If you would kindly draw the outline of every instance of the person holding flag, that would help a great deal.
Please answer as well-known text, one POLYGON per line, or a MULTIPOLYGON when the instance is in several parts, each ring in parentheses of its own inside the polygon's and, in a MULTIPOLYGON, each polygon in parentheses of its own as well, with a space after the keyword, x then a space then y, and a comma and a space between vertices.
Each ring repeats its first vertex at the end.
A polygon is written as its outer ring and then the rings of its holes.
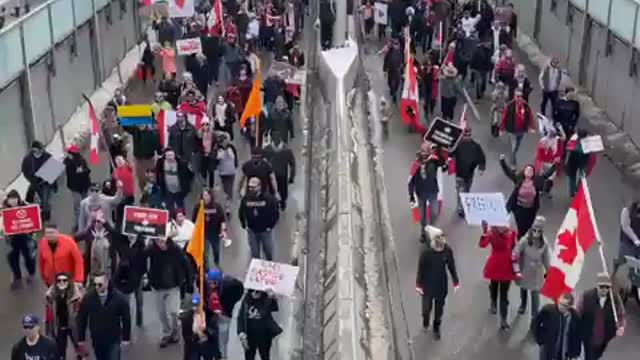
POLYGON ((434 224, 439 213, 439 204, 438 197, 440 186, 438 179, 438 168, 443 166, 443 161, 440 159, 435 151, 435 145, 425 142, 421 146, 418 158, 415 164, 415 170, 411 171, 408 184, 409 198, 411 204, 411 208, 418 208, 421 227, 421 236, 420 241, 424 243, 427 239, 426 226, 434 224))
POLYGON ((261 91, 262 85, 261 64, 260 60, 258 60, 256 73, 250 92, 239 121, 241 129, 246 132, 247 131, 247 121, 253 117, 255 128, 255 146, 258 148, 261 142, 260 119, 260 115, 262 115, 262 96, 261 91))
MULTIPOLYGON (((405 32, 405 37, 406 41, 405 46, 405 53, 404 58, 406 62, 405 71, 405 79, 402 92, 400 104, 400 112, 401 118, 404 124, 409 126, 409 131, 423 133, 427 130, 420 125, 420 116, 418 110, 419 98, 417 72, 416 66, 414 63, 414 58, 411 53, 411 39, 407 28, 405 32)), ((395 103, 395 92, 393 91, 390 72, 388 72, 391 95, 395 103)))

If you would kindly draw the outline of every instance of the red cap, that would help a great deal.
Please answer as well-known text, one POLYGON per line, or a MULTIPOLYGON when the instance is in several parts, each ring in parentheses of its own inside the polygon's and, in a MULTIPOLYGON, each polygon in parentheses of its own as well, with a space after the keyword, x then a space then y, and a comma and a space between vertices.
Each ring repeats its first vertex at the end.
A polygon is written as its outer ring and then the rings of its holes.
POLYGON ((66 151, 70 153, 75 153, 75 154, 79 153, 80 149, 79 148, 76 144, 72 144, 67 146, 66 151))

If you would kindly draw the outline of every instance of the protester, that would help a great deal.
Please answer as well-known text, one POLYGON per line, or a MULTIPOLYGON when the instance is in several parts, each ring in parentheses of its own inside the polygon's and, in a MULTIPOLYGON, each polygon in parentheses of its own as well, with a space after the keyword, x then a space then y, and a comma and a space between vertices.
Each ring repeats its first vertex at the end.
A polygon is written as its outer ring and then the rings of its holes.
POLYGON ((578 359, 581 353, 581 320, 579 314, 573 307, 574 299, 572 293, 565 293, 559 297, 555 303, 545 305, 540 311, 535 319, 535 324, 533 328, 533 334, 537 344, 540 346, 540 360, 574 359, 578 359))
POLYGON ((92 183, 89 189, 89 195, 80 202, 80 213, 77 226, 78 231, 86 229, 91 221, 92 217, 95 217, 95 212, 100 211, 105 217, 106 221, 111 222, 108 216, 112 213, 122 200, 123 196, 121 191, 123 184, 117 180, 118 189, 115 196, 110 196, 100 193, 100 187, 97 183, 92 183))
POLYGON ((34 315, 25 315, 22 320, 22 325, 25 335, 21 340, 12 347, 11 354, 11 360, 23 360, 27 359, 48 360, 58 360, 59 356, 57 346, 55 341, 48 337, 40 334, 39 319, 34 315))
MULTIPOLYGON (((205 223, 205 238, 207 246, 213 248, 213 255, 214 263, 220 266, 221 252, 221 241, 226 240, 227 230, 227 221, 223 207, 216 201, 215 192, 211 189, 207 188, 203 188, 200 199, 204 207, 205 223)), ((197 216, 200 205, 198 202, 194 207, 192 214, 192 219, 195 223, 197 216)), ((205 257, 209 257, 209 251, 207 251, 205 257)), ((225 244, 227 247, 229 244, 225 244)))
POLYGON ((221 359, 228 359, 228 352, 229 332, 235 306, 242 299, 244 292, 244 287, 242 282, 228 274, 222 272, 216 269, 212 269, 207 272, 206 278, 208 286, 208 291, 212 292, 216 292, 219 296, 221 310, 217 316, 217 320, 219 347, 221 354, 221 359))
POLYGON ((105 220, 104 214, 99 211, 95 211, 92 215, 90 220, 86 228, 82 229, 73 236, 77 242, 84 242, 85 246, 85 250, 83 257, 85 276, 89 282, 96 273, 104 273, 111 276, 115 270, 117 265, 117 255, 114 245, 114 237, 120 236, 111 224, 105 220))
POLYGON ((562 169, 561 163, 564 156, 564 151, 566 140, 565 134, 560 126, 556 128, 548 128, 538 142, 536 149, 536 155, 534 163, 534 168, 537 173, 546 173, 551 168, 556 169, 548 178, 543 187, 543 192, 547 197, 551 198, 551 191, 555 177, 562 169))
POLYGON ((252 258, 260 258, 261 248, 265 259, 270 261, 273 260, 274 250, 273 230, 279 219, 279 213, 277 199, 262 190, 262 184, 260 179, 256 177, 251 177, 248 182, 248 192, 242 198, 238 212, 239 220, 242 228, 247 231, 250 249, 252 258))
POLYGON ((213 188, 215 184, 215 172, 218 160, 217 157, 217 136, 211 126, 209 119, 205 118, 201 123, 201 127, 198 131, 198 137, 200 145, 200 174, 204 182, 208 187, 213 188))
MULTIPOLYGON (((20 257, 24 258, 24 263, 28 273, 27 283, 31 285, 36 269, 36 262, 31 250, 34 242, 33 238, 33 234, 17 234, 15 235, 10 235, 6 237, 8 244, 11 248, 7 255, 8 264, 12 272, 13 278, 10 286, 12 290, 16 290, 22 287, 22 272, 20 262, 20 257)), ((2 208, 5 209, 14 207, 25 206, 27 205, 21 198, 19 194, 16 190, 11 190, 6 196, 2 208)))
POLYGON ((590 173, 594 165, 595 159, 595 154, 585 153, 581 140, 590 135, 585 129, 579 129, 575 135, 568 141, 566 149, 567 155, 565 170, 566 170, 569 189, 569 194, 572 198, 577 193, 578 185, 582 177, 587 177, 590 173))
POLYGON ((632 203, 622 209, 620 217, 620 243, 619 247, 618 258, 621 259, 628 256, 640 259, 640 200, 639 202, 637 194, 632 203))
POLYGON ((73 210, 75 218, 75 224, 77 224, 80 215, 81 201, 87 196, 91 183, 91 177, 90 179, 91 170, 85 160, 80 153, 79 146, 72 144, 66 147, 66 155, 64 161, 67 184, 68 189, 71 191, 73 202, 73 210))
POLYGON ((458 71, 453 64, 449 63, 442 68, 442 72, 439 78, 440 88, 440 103, 443 119, 451 121, 454 117, 455 108, 457 101, 458 95, 462 93, 460 82, 458 79, 458 71))
POLYGON ((239 193, 243 196, 248 186, 248 180, 254 177, 258 178, 264 191, 275 196, 279 200, 280 196, 278 193, 277 180, 271 164, 265 159, 263 150, 256 147, 252 149, 251 158, 244 163, 241 168, 242 172, 239 184, 239 193))
POLYGON ((131 338, 131 330, 130 311, 128 299, 121 293, 113 287, 106 274, 97 274, 94 278, 94 288, 89 290, 86 295, 82 298, 77 316, 78 338, 80 348, 85 349, 87 326, 89 330, 96 360, 105 360, 120 359, 121 346, 128 346, 131 338))
POLYGON ((215 314, 207 308, 201 305, 202 299, 197 293, 193 293, 191 299, 191 308, 182 313, 180 317, 182 333, 182 337, 184 342, 183 349, 183 358, 186 360, 201 360, 220 359, 218 345, 217 331, 215 319, 215 314))
POLYGON ((559 59, 554 56, 542 70, 539 76, 539 81, 542 92, 542 99, 540 112, 544 115, 546 115, 546 104, 550 101, 552 109, 552 114, 556 112, 558 96, 563 75, 562 71, 559 67, 559 59))
POLYGON ((147 269, 147 265, 145 257, 145 248, 146 246, 144 237, 140 235, 136 236, 131 236, 121 235, 117 244, 118 264, 114 274, 112 282, 115 288, 131 299, 132 294, 135 299, 135 312, 136 326, 141 328, 143 321, 143 295, 142 288, 147 269))
POLYGON ((45 150, 43 144, 38 141, 33 141, 29 152, 24 157, 22 161, 21 168, 22 173, 29 183, 25 199, 27 203, 34 203, 34 196, 37 195, 41 209, 41 214, 44 221, 48 221, 51 215, 50 204, 50 197, 54 187, 37 175, 41 167, 51 158, 51 154, 45 150))
POLYGON ((175 244, 181 249, 186 249, 187 243, 191 240, 195 226, 193 222, 186 218, 184 209, 177 209, 173 212, 174 218, 171 222, 170 236, 175 244))
POLYGON ((425 230, 426 226, 434 224, 439 211, 438 196, 439 187, 437 175, 438 167, 442 166, 442 162, 434 151, 434 147, 430 144, 425 142, 421 146, 415 164, 416 170, 411 172, 408 185, 409 199, 411 204, 417 204, 420 213, 421 235, 420 242, 426 242, 427 238, 425 230), (429 210, 429 217, 427 217, 427 205, 429 210))
POLYGON ((47 288, 54 285, 56 274, 63 272, 68 273, 76 284, 80 286, 84 284, 85 275, 83 258, 76 243, 71 237, 61 234, 58 229, 56 224, 48 223, 44 228, 44 234, 38 243, 38 267, 43 283, 47 288))
POLYGON ((188 165, 182 158, 178 157, 173 148, 165 148, 163 152, 163 157, 156 162, 156 183, 159 188, 165 205, 169 210, 173 210, 177 208, 184 208, 184 200, 191 190, 191 183, 193 174, 188 165))
POLYGON ((280 196, 280 209, 284 211, 287 207, 288 191, 289 185, 294 183, 296 172, 296 166, 295 157, 292 150, 288 147, 285 139, 283 139, 280 132, 274 132, 272 135, 272 141, 270 145, 266 147, 264 151, 265 157, 270 164, 272 165, 276 179, 278 189, 280 196))
POLYGON ((501 132, 508 132, 511 136, 511 143, 512 157, 511 161, 514 166, 517 162, 517 154, 524 136, 528 132, 533 133, 535 124, 533 114, 527 102, 524 100, 522 91, 516 90, 513 100, 506 104, 503 110, 499 127, 501 132))
POLYGON ((56 275, 55 284, 48 288, 45 297, 51 311, 48 311, 46 322, 46 331, 47 335, 55 339, 60 359, 65 359, 69 341, 70 341, 76 353, 78 358, 82 358, 82 349, 78 348, 78 335, 76 325, 76 320, 82 296, 84 295, 80 289, 73 284, 69 274, 65 273, 60 273, 56 275))
POLYGON ((122 223, 124 216, 124 212, 125 206, 133 205, 135 200, 135 184, 134 186, 135 176, 132 168, 123 155, 115 157, 115 164, 116 166, 113 172, 113 178, 116 183, 122 184, 121 188, 122 198, 116 209, 116 224, 118 227, 122 223))
POLYGON ((489 287, 491 304, 490 309, 490 314, 496 314, 499 300, 500 316, 500 329, 507 332, 510 328, 507 319, 509 305, 508 295, 511 282, 515 278, 512 266, 512 253, 517 241, 517 233, 506 226, 493 226, 489 227, 486 221, 482 221, 482 234, 480 238, 479 245, 482 249, 491 246, 491 251, 489 256, 486 261, 484 269, 484 277, 491 282, 489 287))
POLYGON ((190 163, 193 156, 199 149, 197 137, 197 131, 193 124, 187 121, 187 114, 179 110, 176 114, 176 123, 169 128, 169 132, 168 147, 174 150, 176 156, 186 163, 190 163))
POLYGON ((435 305, 433 325, 434 336, 437 341, 441 336, 440 332, 444 307, 448 290, 448 271, 452 278, 452 282, 455 290, 459 289, 459 281, 457 273, 453 251, 446 242, 443 232, 439 229, 431 226, 427 226, 427 230, 430 241, 430 246, 424 249, 420 256, 418 267, 416 283, 416 289, 422 299, 422 323, 423 329, 427 330, 430 325, 431 310, 435 305))
MULTIPOLYGON (((133 151, 135 170, 135 175, 138 181, 138 185, 140 190, 144 189, 145 173, 146 171, 154 168, 155 164, 155 159, 161 151, 159 139, 159 132, 154 125, 144 125, 140 126, 135 126, 123 127, 131 135, 133 143, 133 151)), ((162 100, 158 107, 160 109, 172 108, 166 101, 162 100)), ((151 105, 153 110, 154 104, 151 105)), ((158 94, 155 98, 158 99, 158 94)), ((158 114, 154 112, 155 116, 158 114)))
POLYGON ((478 174, 483 175, 486 168, 486 163, 485 154, 482 148, 472 137, 471 128, 468 127, 464 129, 462 138, 455 149, 450 155, 454 159, 456 178, 457 206, 459 216, 463 217, 464 215, 460 193, 466 193, 470 192, 476 169, 478 169, 478 174))
POLYGON ((222 184, 222 189, 226 196, 226 200, 224 205, 227 218, 230 216, 231 203, 233 199, 235 177, 238 166, 238 154, 235 147, 231 142, 232 139, 227 133, 222 133, 218 140, 219 144, 217 154, 218 166, 217 170, 222 184))
POLYGON ((256 353, 260 353, 260 360, 271 360, 270 352, 273 339, 283 332, 273 317, 272 313, 279 311, 278 302, 273 292, 269 291, 265 292, 250 289, 243 299, 239 312, 237 322, 237 332, 245 352, 245 360, 255 360, 256 353))
POLYGON ((574 135, 581 113, 580 103, 576 99, 575 89, 568 87, 564 89, 564 90, 556 103, 556 107, 553 114, 553 119, 555 123, 561 125, 568 140, 574 135))

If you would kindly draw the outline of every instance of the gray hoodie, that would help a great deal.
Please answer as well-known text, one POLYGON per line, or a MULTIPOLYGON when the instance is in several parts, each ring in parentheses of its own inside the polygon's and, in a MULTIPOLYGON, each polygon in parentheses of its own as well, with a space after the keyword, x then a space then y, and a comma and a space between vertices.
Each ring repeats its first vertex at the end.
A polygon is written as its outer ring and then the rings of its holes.
POLYGON ((118 190, 115 196, 108 196, 103 194, 99 194, 95 197, 91 195, 81 201, 80 206, 80 212, 78 222, 78 229, 86 229, 90 220, 90 209, 100 207, 106 219, 113 225, 110 220, 112 212, 122 200, 121 190, 118 190))

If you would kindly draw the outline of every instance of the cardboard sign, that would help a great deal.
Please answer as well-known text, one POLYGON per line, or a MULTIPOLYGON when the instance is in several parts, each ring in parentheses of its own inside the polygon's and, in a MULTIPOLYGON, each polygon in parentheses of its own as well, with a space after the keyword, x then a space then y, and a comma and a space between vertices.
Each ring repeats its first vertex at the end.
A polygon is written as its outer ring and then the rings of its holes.
POLYGON ((461 200, 467 223, 471 225, 481 225, 482 221, 486 221, 489 225, 502 226, 506 226, 510 225, 510 219, 507 211, 504 197, 502 193, 460 193, 461 200))
POLYGON ((424 137, 424 140, 440 145, 450 152, 454 150, 462 136, 463 132, 462 128, 441 118, 437 117, 433 119, 433 120, 427 132, 424 137))
POLYGON ((586 137, 581 140, 582 149, 584 153, 600 152, 604 151, 604 145, 602 141, 602 139, 600 135, 596 135, 594 136, 590 136, 586 137))
POLYGON ((65 166, 63 162, 51 156, 38 170, 35 175, 35 176, 40 178, 50 184, 53 184, 62 174, 65 170, 65 166))
POLYGON ((253 258, 251 262, 250 267, 245 278, 244 284, 245 288, 250 289, 264 291, 271 289, 277 294, 287 296, 292 296, 295 286, 295 282, 299 271, 299 267, 293 266, 286 264, 253 258))
POLYGON ((132 206, 125 206, 124 215, 124 220, 122 226, 122 233, 135 236, 138 235, 144 235, 153 238, 164 238, 168 235, 169 215, 168 211, 156 209, 132 206))
POLYGON ((178 55, 186 55, 197 54, 202 52, 202 46, 200 38, 190 38, 188 39, 176 40, 176 44, 178 55))
POLYGON ((374 6, 375 7, 374 12, 374 19, 375 23, 383 25, 387 25, 388 23, 388 16, 387 18, 388 10, 388 4, 386 3, 380 2, 376 2, 374 6))
POLYGON ((42 230, 42 224, 39 205, 27 205, 29 206, 16 207, 4 209, 2 211, 2 218, 5 235, 29 234, 42 230))

